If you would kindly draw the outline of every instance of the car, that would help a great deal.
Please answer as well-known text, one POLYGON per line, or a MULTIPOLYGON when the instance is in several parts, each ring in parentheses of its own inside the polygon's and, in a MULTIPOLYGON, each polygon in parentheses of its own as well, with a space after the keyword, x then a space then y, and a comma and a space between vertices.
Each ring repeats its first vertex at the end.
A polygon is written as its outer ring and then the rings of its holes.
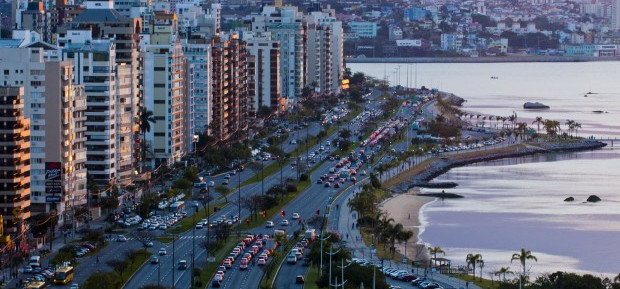
POLYGON ((239 267, 240 270, 244 270, 248 269, 248 261, 245 259, 243 259, 240 264, 239 267))
POLYGON ((288 264, 296 264, 297 260, 297 258, 294 254, 291 254, 287 255, 287 256, 286 260, 288 264))
POLYGON ((79 285, 75 283, 73 283, 70 287, 69 289, 78 289, 79 287, 79 285))
POLYGON ((23 268, 23 273, 32 273, 33 271, 32 267, 30 266, 26 266, 24 267, 23 268))
POLYGON ((196 225, 196 229, 202 229, 204 226, 202 222, 198 222, 196 225))
POLYGON ((154 245, 155 244, 151 241, 148 241, 144 243, 144 246, 147 247, 153 247, 154 245))
POLYGON ((185 260, 180 260, 178 263, 178 269, 181 270, 186 270, 187 268, 187 261, 185 260))
POLYGON ((217 269, 217 271, 221 271, 226 272, 227 270, 225 266, 219 266, 217 269))
POLYGON ((337 181, 334 185, 334 188, 340 188, 340 185, 337 181))
POLYGON ((330 182, 325 182, 324 187, 330 187, 331 186, 330 182))
POLYGON ((316 184, 322 184, 323 182, 323 180, 321 179, 317 179, 316 184))
POLYGON ((128 239, 123 235, 119 235, 117 239, 118 242, 126 242, 128 239))
POLYGON ((298 275, 297 277, 296 275, 295 282, 297 284, 304 284, 305 282, 304 276, 300 275, 298 275))
POLYGON ((152 256, 150 260, 150 263, 153 264, 158 264, 159 262, 159 258, 156 256, 152 256))
POLYGON ((229 180, 227 179, 225 179, 222 183, 222 185, 228 185, 229 184, 229 180))
POLYGON ((160 256, 167 255, 167 252, 165 248, 160 248, 159 252, 158 253, 160 256))
POLYGON ((210 181, 206 184, 210 187, 214 187, 215 186, 215 182, 214 181, 210 181))
POLYGON ((287 219, 283 219, 280 223, 281 226, 287 226, 289 225, 289 221, 287 219))
POLYGON ((300 215, 297 213, 293 213, 292 218, 294 220, 296 220, 300 218, 300 215))
POLYGON ((262 265, 266 265, 266 259, 264 258, 259 258, 257 262, 257 265, 262 266, 262 265))

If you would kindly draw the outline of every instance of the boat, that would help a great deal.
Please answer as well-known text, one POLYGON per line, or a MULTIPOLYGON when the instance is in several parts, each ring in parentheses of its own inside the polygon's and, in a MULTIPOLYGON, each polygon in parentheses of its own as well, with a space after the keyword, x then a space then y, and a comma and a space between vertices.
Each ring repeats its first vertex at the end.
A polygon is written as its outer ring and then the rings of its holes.
POLYGON ((525 102, 523 106, 524 109, 549 109, 550 107, 539 102, 525 102))
POLYGON ((592 112, 595 113, 599 114, 605 112, 601 110, 596 110, 592 112))
POLYGON ((491 76, 491 79, 500 79, 496 76, 491 76))

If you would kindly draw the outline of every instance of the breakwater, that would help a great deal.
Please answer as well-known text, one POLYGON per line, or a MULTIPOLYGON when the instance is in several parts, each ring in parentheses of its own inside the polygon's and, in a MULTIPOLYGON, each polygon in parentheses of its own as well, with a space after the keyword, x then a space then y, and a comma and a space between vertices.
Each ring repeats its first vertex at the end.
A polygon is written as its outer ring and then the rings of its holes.
POLYGON ((413 170, 407 181, 404 181, 391 187, 390 190, 397 193, 403 193, 414 187, 421 186, 425 186, 431 180, 453 168, 481 162, 506 158, 510 158, 543 153, 555 153, 560 152, 583 151, 601 148, 607 146, 603 142, 588 140, 581 140, 573 142, 533 142, 524 144, 520 144, 494 150, 440 156, 432 160, 422 170, 413 170))

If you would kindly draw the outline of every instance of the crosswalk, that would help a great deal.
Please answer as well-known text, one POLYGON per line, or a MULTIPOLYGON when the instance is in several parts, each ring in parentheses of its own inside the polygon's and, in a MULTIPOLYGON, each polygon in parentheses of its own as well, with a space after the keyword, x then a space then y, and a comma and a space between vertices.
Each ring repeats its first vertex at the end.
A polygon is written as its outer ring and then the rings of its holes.
MULTIPOLYGON (((196 239, 204 239, 207 237, 204 235, 197 235, 195 236, 176 236, 176 240, 183 240, 195 238, 196 239)), ((128 241, 133 241, 138 239, 131 237, 130 237, 125 239, 128 241)), ((160 236, 163 237, 170 237, 168 236, 160 236)), ((114 240, 116 240, 115 238, 114 240)))

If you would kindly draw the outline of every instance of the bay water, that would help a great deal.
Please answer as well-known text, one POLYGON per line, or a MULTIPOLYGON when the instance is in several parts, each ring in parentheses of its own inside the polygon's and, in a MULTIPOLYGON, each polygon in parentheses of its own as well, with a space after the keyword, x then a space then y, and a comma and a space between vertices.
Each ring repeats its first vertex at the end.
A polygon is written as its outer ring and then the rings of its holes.
MULTIPOLYGON (((421 242, 442 247, 453 265, 465 265, 465 256, 469 253, 481 253, 484 260, 483 277, 490 278, 493 271, 508 266, 514 271, 522 271, 518 262, 510 262, 511 255, 522 248, 531 249, 539 261, 526 264, 526 270, 534 276, 559 270, 609 276, 620 273, 620 154, 620 148, 608 147, 600 150, 572 153, 548 154, 487 162, 454 169, 439 177, 436 181, 455 181, 459 187, 445 191, 464 195, 464 200, 437 200, 424 207, 421 212, 422 226, 420 236, 421 242), (586 198, 594 193, 604 200, 597 203, 586 203, 586 198), (575 197, 575 202, 563 202, 569 196, 575 197)), ((475 113, 506 116, 516 113, 520 121, 536 126, 532 122, 537 116, 557 120, 562 124, 568 119, 582 123, 579 136, 620 137, 620 62, 584 62, 580 63, 498 63, 428 64, 348 64, 353 72, 360 71, 379 79, 387 79, 392 84, 425 86, 453 93, 466 99, 462 109, 475 113), (549 110, 538 111, 524 110, 522 104, 527 101, 540 102, 550 106, 549 110)))

